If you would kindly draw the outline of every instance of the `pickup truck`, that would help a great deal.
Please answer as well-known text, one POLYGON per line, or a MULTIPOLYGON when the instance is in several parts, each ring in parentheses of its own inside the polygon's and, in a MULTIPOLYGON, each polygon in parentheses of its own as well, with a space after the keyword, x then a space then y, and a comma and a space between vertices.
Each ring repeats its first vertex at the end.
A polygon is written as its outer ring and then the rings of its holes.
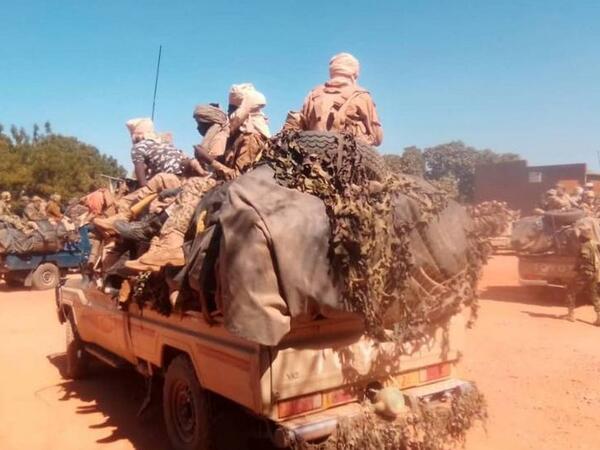
POLYGON ((91 244, 88 236, 89 228, 85 225, 79 228, 79 240, 65 243, 62 248, 57 251, 49 252, 15 253, 8 253, 0 254, 0 275, 10 287, 32 287, 38 290, 52 289, 57 286, 62 276, 70 272, 79 270, 87 262, 91 249, 91 244))
POLYGON ((67 376, 73 378, 85 376, 91 355, 115 367, 128 363, 148 378, 155 376, 163 378, 163 410, 169 439, 175 449, 205 449, 208 415, 206 398, 214 393, 231 400, 269 425, 262 437, 271 441, 269 445, 284 448, 299 442, 308 442, 325 438, 334 432, 339 421, 358 416, 366 407, 368 392, 390 386, 398 388, 406 403, 407 411, 425 402, 442 407, 452 395, 458 396, 473 389, 471 384, 458 378, 456 366, 463 347, 465 323, 462 313, 451 317, 447 322, 431 328, 426 340, 420 346, 390 342, 376 343, 364 335, 362 321, 354 317, 316 320, 293 324, 291 332, 275 347, 266 347, 237 337, 229 333, 221 323, 208 324, 201 312, 192 310, 165 316, 149 308, 140 309, 136 302, 121 305, 113 293, 105 293, 92 283, 72 278, 56 289, 57 316, 66 329, 67 376))

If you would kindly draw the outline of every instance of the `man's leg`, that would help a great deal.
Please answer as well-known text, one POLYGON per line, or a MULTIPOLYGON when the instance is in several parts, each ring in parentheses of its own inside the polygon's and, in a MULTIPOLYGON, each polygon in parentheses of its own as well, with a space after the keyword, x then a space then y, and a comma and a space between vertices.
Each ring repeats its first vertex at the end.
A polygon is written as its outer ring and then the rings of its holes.
POLYGON ((578 289, 576 283, 571 283, 573 284, 568 285, 566 289, 567 289, 566 294, 566 305, 568 309, 568 313, 567 314, 566 319, 574 323, 575 319, 574 312, 576 304, 576 298, 578 289))
POLYGON ((136 260, 125 263, 127 267, 138 270, 158 270, 165 265, 181 266, 185 264, 183 249, 184 237, 192 221, 194 213, 199 201, 206 192, 217 184, 213 177, 195 177, 187 179, 183 184, 182 190, 175 200, 169 212, 169 217, 162 227, 159 238, 151 244, 150 250, 136 260))
POLYGON ((133 205, 153 194, 158 194, 164 190, 181 187, 181 180, 175 175, 167 173, 159 173, 153 177, 148 181, 147 185, 121 198, 117 203, 117 214, 105 219, 97 219, 93 222, 100 228, 110 231, 115 231, 114 226, 115 222, 122 220, 130 221, 133 215, 131 209, 133 205))
POLYGON ((595 326, 599 326, 600 328, 600 296, 598 290, 599 286, 598 282, 594 280, 592 284, 593 284, 591 295, 592 304, 596 313, 596 319, 594 323, 595 326))

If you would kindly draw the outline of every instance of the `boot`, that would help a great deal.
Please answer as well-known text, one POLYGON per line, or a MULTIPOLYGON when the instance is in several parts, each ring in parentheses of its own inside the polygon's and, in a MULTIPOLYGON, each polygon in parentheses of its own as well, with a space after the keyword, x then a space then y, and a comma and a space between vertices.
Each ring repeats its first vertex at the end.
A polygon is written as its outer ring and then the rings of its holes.
POLYGON ((595 326, 600 327, 600 312, 596 312, 597 316, 596 321, 592 324, 595 326))
POLYGON ((112 216, 105 218, 97 218, 93 220, 94 225, 95 225, 102 230, 106 232, 116 232, 115 226, 115 222, 120 221, 129 221, 131 218, 131 213, 127 212, 120 212, 112 216))
POLYGON ((131 269, 142 271, 156 271, 165 266, 174 266, 179 267, 185 265, 185 259, 183 249, 184 235, 177 231, 172 231, 152 242, 150 248, 146 253, 136 260, 126 262, 125 266, 131 269))
POLYGON ((119 220, 114 223, 114 229, 121 237, 138 242, 149 242, 154 236, 158 235, 168 215, 164 211, 163 213, 150 215, 140 221, 129 221, 119 220))
POLYGON ((571 309, 570 308, 566 317, 566 321, 567 320, 571 322, 575 322, 574 311, 571 309))

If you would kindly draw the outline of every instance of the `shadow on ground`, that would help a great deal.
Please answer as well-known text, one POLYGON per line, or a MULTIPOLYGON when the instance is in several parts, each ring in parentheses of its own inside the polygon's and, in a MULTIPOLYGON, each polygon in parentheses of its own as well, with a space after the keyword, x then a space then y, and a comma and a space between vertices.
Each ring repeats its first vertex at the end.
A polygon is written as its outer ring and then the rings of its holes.
POLYGON ((560 288, 542 287, 514 286, 490 286, 480 292, 480 298, 494 301, 512 303, 520 303, 529 305, 544 306, 565 306, 565 290, 560 288))
MULTIPOLYGON (((81 380, 66 380, 57 386, 61 391, 60 401, 78 400, 88 404, 76 407, 78 414, 87 414, 100 413, 105 419, 89 427, 95 429, 106 429, 106 435, 95 442, 99 444, 111 444, 123 439, 131 442, 134 448, 141 450, 166 450, 171 448, 169 443, 162 412, 162 393, 160 384, 155 388, 153 400, 149 407, 141 416, 136 416, 145 396, 145 380, 134 370, 113 369, 95 360, 90 368, 90 376, 81 380)), ((260 421, 250 416, 231 402, 215 395, 210 401, 214 408, 212 421, 213 444, 210 449, 219 450, 270 450, 274 447, 264 440, 249 439, 248 435, 265 428, 260 421)), ((47 355, 48 360, 57 368, 63 377, 66 364, 66 354, 47 355)))
MULTIPOLYGON (((90 374, 88 378, 80 380, 66 380, 58 386, 60 390, 60 401, 68 401, 75 398, 87 405, 77 406, 77 414, 87 414, 100 413, 106 419, 90 427, 96 429, 106 429, 106 435, 96 441, 100 444, 110 444, 123 439, 130 441, 136 449, 145 450, 162 450, 170 448, 162 417, 161 403, 155 399, 148 409, 142 416, 138 417, 137 412, 142 403, 145 396, 145 384, 143 378, 132 370, 117 370, 95 361, 90 367, 90 374)), ((55 354, 47 357, 63 376, 67 357, 63 354, 55 354)))

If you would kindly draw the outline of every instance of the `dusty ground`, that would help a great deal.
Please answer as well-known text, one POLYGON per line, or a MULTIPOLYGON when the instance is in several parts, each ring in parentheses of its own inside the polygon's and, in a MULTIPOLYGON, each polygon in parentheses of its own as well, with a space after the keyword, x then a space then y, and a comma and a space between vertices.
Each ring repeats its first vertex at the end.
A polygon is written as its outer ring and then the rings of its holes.
MULTIPOLYGON (((473 430, 467 450, 570 449, 600 449, 600 330, 590 325, 594 317, 590 305, 577 309, 577 323, 570 323, 559 319, 565 312, 557 297, 548 293, 531 293, 517 286, 515 257, 497 257, 486 269, 479 322, 470 332, 462 367, 466 377, 477 381, 488 399, 490 416, 487 435, 481 429, 473 430)), ((142 379, 134 373, 97 367, 92 378, 77 382, 64 381, 59 373, 64 363, 64 334, 56 319, 52 292, 6 291, 0 286, 0 440, 0 449, 130 449, 155 450, 168 448, 159 406, 154 407, 142 419, 135 416, 144 395, 142 379)))

